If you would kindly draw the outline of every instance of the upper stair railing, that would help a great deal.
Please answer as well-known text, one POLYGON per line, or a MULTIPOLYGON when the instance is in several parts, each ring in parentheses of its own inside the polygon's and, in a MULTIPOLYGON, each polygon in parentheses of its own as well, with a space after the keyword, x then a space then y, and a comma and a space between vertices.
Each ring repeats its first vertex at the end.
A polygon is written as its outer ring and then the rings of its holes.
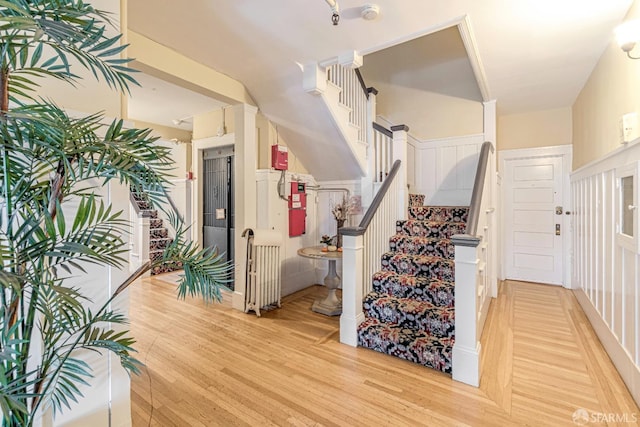
POLYGON ((374 184, 381 184, 390 172, 393 161, 392 142, 394 133, 375 122, 373 122, 373 138, 371 150, 373 163, 371 169, 372 179, 374 184))
POLYGON ((395 221, 406 216, 408 195, 407 189, 406 156, 407 126, 401 125, 392 128, 392 139, 393 164, 359 225, 355 227, 342 228, 343 242, 343 270, 342 285, 343 310, 340 320, 340 342, 357 347, 357 327, 364 319, 362 304, 363 296, 370 292, 372 287, 371 278, 379 268, 381 256, 388 248, 389 239, 395 232, 395 221))
MULTIPOLYGON (((322 98, 336 127, 349 147, 350 151, 360 170, 360 174, 364 177, 370 176, 372 130, 372 123, 376 116, 375 101, 375 89, 367 88, 361 75, 357 68, 362 63, 357 60, 344 62, 339 62, 337 57, 322 64, 312 63, 305 65, 303 84, 305 91, 322 98)), ((367 200, 366 193, 362 199, 367 200)))
POLYGON ((482 144, 473 189, 465 234, 452 236, 452 242, 455 246, 455 340, 452 357, 452 379, 478 387, 480 380, 480 370, 481 350, 480 339, 491 299, 491 278, 496 261, 492 256, 492 246, 497 243, 491 238, 495 222, 495 213, 494 202, 495 152, 492 143, 487 141, 482 144))
POLYGON ((350 109, 350 121, 358 131, 357 139, 359 143, 367 144, 367 128, 369 125, 367 114, 368 92, 361 74, 357 69, 348 68, 338 64, 334 64, 327 69, 327 78, 329 82, 341 89, 339 95, 339 102, 350 109))

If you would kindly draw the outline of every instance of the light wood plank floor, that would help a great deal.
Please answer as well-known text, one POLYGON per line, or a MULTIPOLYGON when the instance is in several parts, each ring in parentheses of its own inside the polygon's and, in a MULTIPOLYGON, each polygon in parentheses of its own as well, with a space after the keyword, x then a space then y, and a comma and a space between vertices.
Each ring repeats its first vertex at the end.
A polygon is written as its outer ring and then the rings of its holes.
MULTIPOLYGON (((341 345, 338 340, 338 317, 331 318, 309 311, 314 298, 327 291, 318 285, 285 298, 283 309, 267 312, 262 318, 232 310, 226 304, 206 306, 198 300, 177 301, 171 275, 158 278, 146 279, 131 289, 131 329, 138 342, 139 357, 146 365, 141 375, 132 377, 132 417, 134 426, 233 426, 237 425, 348 426, 511 426, 573 426, 572 415, 579 408, 605 414, 627 414, 627 420, 640 419, 640 412, 605 353, 571 291, 555 287, 518 282, 507 282, 501 285, 499 298, 493 301, 482 342, 486 352, 482 385, 476 388, 452 381, 449 376, 373 351, 341 345)), ((588 426, 617 424, 589 422, 588 426)))

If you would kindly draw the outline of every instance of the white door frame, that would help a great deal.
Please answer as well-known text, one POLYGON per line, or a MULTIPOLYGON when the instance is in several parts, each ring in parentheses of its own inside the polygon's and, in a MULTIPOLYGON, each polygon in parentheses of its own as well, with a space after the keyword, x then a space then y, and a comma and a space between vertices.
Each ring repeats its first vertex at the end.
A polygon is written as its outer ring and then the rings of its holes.
MULTIPOLYGON (((192 167, 196 185, 192 199, 193 227, 196 230, 192 233, 194 242, 201 248, 203 247, 203 235, 202 231, 203 223, 203 196, 204 192, 203 183, 203 152, 208 149, 213 148, 229 146, 235 147, 235 138, 234 134, 228 134, 221 137, 211 137, 192 141, 192 167)), ((240 196, 236 188, 235 200, 240 196)), ((236 168, 234 166, 234 183, 235 181, 236 168)), ((236 230, 237 235, 243 231, 236 230)))
MULTIPOLYGON (((531 159, 555 156, 560 156, 563 160, 563 206, 565 211, 572 212, 570 189, 570 178, 572 163, 572 145, 560 145, 556 146, 540 147, 536 148, 504 150, 498 152, 499 164, 499 172, 502 178, 505 179, 506 161, 531 159)), ((573 252, 572 243, 572 223, 570 214, 562 216, 563 241, 563 245, 564 253, 562 262, 563 272, 563 287, 572 289, 571 276, 572 256, 573 252)), ((505 278, 505 272, 506 246, 505 242, 506 236, 504 219, 506 215, 504 202, 507 183, 503 182, 501 189, 501 197, 500 207, 501 217, 500 238, 502 251, 501 256, 501 263, 500 270, 502 278, 505 278)))

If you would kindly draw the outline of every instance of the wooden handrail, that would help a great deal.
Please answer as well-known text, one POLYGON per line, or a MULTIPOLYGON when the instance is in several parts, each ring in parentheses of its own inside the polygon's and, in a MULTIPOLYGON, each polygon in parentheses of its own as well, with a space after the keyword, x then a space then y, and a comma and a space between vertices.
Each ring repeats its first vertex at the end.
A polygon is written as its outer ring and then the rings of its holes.
POLYGON ((486 141, 482 145, 476 173, 469 211, 468 219, 465 231, 465 234, 471 236, 475 236, 477 232, 477 227, 480 213, 487 167, 488 167, 489 154, 494 151, 493 143, 486 141))
POLYGON ((369 98, 369 92, 367 87, 365 83, 362 75, 358 68, 356 68, 355 71, 356 75, 365 94, 367 99, 369 98))
POLYGON ((373 128, 375 130, 382 133, 387 136, 387 137, 392 138, 393 134, 392 131, 379 124, 375 122, 372 122, 373 128))
POLYGON ((393 165, 390 172, 385 179, 364 216, 358 226, 354 227, 344 227, 340 229, 341 235, 354 236, 359 236, 365 233, 377 210, 390 187, 401 166, 401 160, 396 160, 393 165))
POLYGON ((180 212, 178 208, 172 198, 166 190, 167 189, 163 188, 163 191, 166 198, 170 206, 182 224, 183 222, 184 224, 184 218, 180 212))

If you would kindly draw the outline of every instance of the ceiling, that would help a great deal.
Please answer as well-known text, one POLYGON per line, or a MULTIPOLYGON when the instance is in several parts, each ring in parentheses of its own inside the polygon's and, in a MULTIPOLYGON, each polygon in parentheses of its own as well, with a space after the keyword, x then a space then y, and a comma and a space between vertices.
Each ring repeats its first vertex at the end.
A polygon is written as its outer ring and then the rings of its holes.
POLYGON ((138 73, 134 76, 140 86, 130 85, 131 95, 128 102, 128 117, 136 120, 191 131, 193 127, 193 116, 221 108, 226 104, 195 92, 143 73, 138 73))
MULTIPOLYGON (((320 179, 354 177, 355 170, 344 150, 344 145, 318 99, 303 91, 300 65, 329 58, 352 49, 366 55, 433 33, 456 24, 467 17, 476 51, 469 54, 478 58, 489 98, 497 100, 499 114, 503 115, 571 106, 605 48, 611 40, 613 28, 621 22, 633 0, 423 0, 379 0, 381 15, 374 21, 365 21, 358 16, 364 1, 340 0, 341 18, 338 26, 331 26, 331 11, 324 0, 281 0, 274 2, 259 0, 190 0, 189 7, 176 7, 173 0, 129 0, 129 28, 243 83, 264 114, 277 125, 280 133, 306 167, 320 179), (330 168, 317 165, 317 158, 323 158, 330 168)), ((443 43, 443 49, 434 48, 427 54, 417 51, 403 61, 387 62, 403 73, 418 73, 432 62, 457 60, 463 68, 470 66, 454 58, 443 43)), ((470 91, 470 77, 463 72, 451 78, 465 79, 448 85, 447 91, 470 91)), ((155 103, 144 108, 151 110, 160 104, 155 103)))
MULTIPOLYGON (((450 134, 439 134, 441 128, 433 121, 443 121, 447 119, 438 115, 451 114, 452 110, 459 114, 466 114, 474 117, 468 120, 477 125, 469 134, 482 133, 482 95, 480 91, 459 30, 454 26, 364 56, 364 64, 360 69, 367 86, 377 88, 376 109, 377 115, 384 118, 383 124, 404 124, 408 126, 412 135, 420 140, 451 136, 450 134), (429 108, 432 104, 437 108, 429 108)), ((456 120, 456 129, 462 132, 466 131, 461 128, 461 121, 456 120)))

